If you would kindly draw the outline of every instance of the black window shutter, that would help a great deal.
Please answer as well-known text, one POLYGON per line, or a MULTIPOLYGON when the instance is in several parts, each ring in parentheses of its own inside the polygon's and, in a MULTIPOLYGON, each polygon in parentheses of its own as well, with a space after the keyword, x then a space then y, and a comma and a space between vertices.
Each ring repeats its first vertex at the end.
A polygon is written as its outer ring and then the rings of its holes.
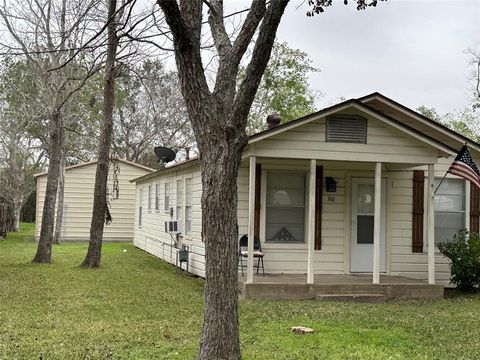
POLYGON ((417 253, 423 253, 423 231, 424 209, 424 182, 425 176, 423 170, 413 170, 413 187, 412 210, 412 252, 417 253))

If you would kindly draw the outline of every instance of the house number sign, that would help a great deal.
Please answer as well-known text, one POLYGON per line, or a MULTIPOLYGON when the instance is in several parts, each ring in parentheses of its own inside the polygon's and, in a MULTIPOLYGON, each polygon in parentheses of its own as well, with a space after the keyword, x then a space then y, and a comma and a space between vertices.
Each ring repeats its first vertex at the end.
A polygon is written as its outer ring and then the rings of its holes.
POLYGON ((330 203, 334 203, 335 201, 335 196, 328 196, 327 200, 329 204, 330 203))

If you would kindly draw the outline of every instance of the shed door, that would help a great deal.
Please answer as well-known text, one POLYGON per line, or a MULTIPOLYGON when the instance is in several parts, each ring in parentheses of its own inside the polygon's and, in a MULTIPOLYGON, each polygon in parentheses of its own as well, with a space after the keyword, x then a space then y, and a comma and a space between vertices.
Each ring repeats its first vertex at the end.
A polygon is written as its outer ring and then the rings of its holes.
MULTIPOLYGON (((350 268, 351 272, 373 272, 373 251, 374 205, 375 187, 373 178, 352 178, 351 227, 351 241, 350 268)), ((385 272, 385 236, 386 180, 382 178, 381 225, 380 262, 380 271, 385 272)))

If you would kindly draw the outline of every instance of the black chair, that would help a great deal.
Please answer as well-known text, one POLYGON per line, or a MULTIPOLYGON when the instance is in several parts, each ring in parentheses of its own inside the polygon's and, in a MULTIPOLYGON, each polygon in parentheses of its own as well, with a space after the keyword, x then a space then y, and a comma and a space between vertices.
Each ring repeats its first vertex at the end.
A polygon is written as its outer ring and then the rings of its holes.
MULTIPOLYGON (((261 243, 257 236, 254 239, 254 248, 253 257, 257 259, 257 265, 256 263, 257 271, 257 275, 259 272, 260 265, 261 265, 263 276, 265 276, 264 265, 263 259, 264 255, 261 248, 261 243)), ((244 265, 243 260, 244 258, 248 259, 248 235, 243 235, 239 241, 239 256, 242 276, 244 276, 244 265)))

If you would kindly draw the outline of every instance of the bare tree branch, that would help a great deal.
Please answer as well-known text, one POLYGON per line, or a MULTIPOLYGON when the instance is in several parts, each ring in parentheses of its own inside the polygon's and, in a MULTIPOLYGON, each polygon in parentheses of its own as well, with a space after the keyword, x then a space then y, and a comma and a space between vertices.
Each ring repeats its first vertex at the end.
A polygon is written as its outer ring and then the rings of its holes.
POLYGON ((242 83, 235 98, 233 110, 228 122, 230 127, 246 126, 246 120, 250 106, 253 101, 255 94, 261 80, 261 76, 267 64, 275 38, 275 34, 286 6, 289 0, 277 0, 270 3, 265 14, 265 19, 263 20, 250 62, 247 67, 245 78, 242 83))

